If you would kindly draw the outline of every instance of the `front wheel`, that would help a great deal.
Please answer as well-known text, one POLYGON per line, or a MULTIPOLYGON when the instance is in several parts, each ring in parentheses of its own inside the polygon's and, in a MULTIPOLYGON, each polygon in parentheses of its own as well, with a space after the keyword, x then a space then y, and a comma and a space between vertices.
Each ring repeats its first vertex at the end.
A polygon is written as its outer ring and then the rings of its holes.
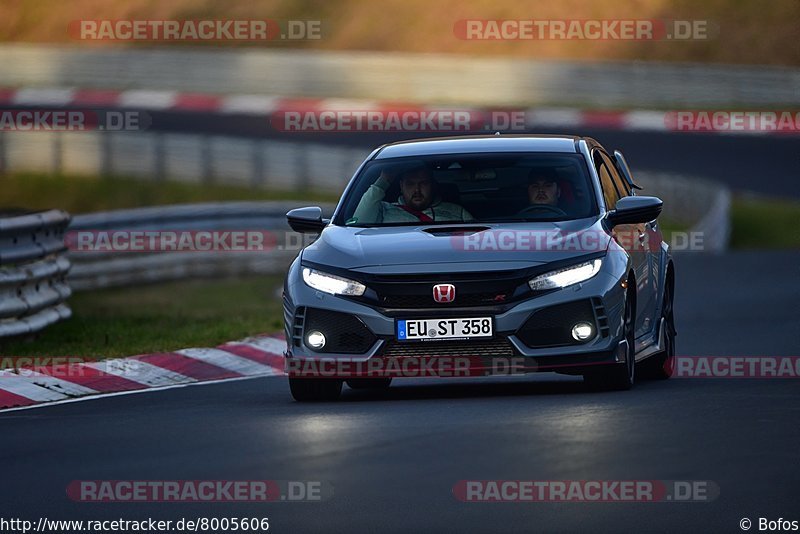
POLYGON ((343 380, 329 379, 305 378, 289 378, 289 384, 291 393, 294 399, 299 402, 317 402, 334 401, 338 400, 341 394, 343 380))
POLYGON ((628 390, 632 388, 635 382, 635 347, 634 343, 635 313, 634 306, 630 299, 626 299, 626 304, 623 319, 623 330, 626 343, 626 361, 622 363, 604 366, 600 369, 595 369, 584 374, 584 382, 593 390, 628 390))
POLYGON ((653 356, 644 362, 646 365, 646 374, 648 378, 659 379, 663 380, 668 379, 674 374, 675 364, 675 340, 676 332, 674 320, 672 288, 668 285, 665 287, 661 318, 664 330, 663 334, 664 344, 663 351, 653 356))

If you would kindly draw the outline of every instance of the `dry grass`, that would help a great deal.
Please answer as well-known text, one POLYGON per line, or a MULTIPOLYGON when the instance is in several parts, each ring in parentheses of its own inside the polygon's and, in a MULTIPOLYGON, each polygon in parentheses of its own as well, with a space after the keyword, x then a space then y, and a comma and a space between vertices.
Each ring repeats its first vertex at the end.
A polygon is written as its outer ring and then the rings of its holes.
POLYGON ((270 42, 262 46, 295 47, 321 49, 431 52, 514 56, 545 59, 619 60, 624 59, 790 65, 800 65, 800 25, 800 0, 771 0, 767 2, 736 0, 626 0, 538 0, 531 3, 512 0, 382 0, 378 2, 366 0, 233 0, 222 2, 211 0, 36 0, 3 0, 0 4, 0 41, 70 42, 66 27, 70 21, 85 19, 192 19, 196 18, 241 19, 310 19, 323 21, 323 39, 318 41, 270 42), (682 42, 668 41, 635 42, 631 41, 463 41, 454 36, 453 27, 457 20, 466 18, 495 19, 707 19, 719 27, 719 35, 711 40, 682 42))

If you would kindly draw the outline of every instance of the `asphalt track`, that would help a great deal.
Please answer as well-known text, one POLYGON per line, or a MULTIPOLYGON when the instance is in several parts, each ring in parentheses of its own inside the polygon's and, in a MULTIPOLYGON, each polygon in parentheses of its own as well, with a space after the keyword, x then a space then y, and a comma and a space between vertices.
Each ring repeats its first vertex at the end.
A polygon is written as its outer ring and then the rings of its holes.
MULTIPOLYGON (((800 198, 800 137, 793 134, 769 134, 765 135, 668 132, 643 130, 635 131, 596 127, 574 128, 567 127, 529 131, 535 133, 580 135, 593 137, 610 150, 619 149, 623 151, 634 173, 639 169, 705 177, 722 182, 735 190, 748 191, 772 196, 800 198)), ((401 132, 333 133, 282 132, 272 127, 268 116, 221 114, 206 112, 164 111, 147 111, 150 131, 169 133, 191 133, 224 136, 236 136, 287 141, 311 141, 321 143, 363 147, 366 155, 371 149, 384 143, 417 137, 432 137, 449 134, 401 132)))
MULTIPOLYGON (((587 391, 579 379, 544 374, 531 377, 445 380, 421 379, 399 382, 386 394, 347 391, 339 404, 303 405, 292 402, 284 379, 267 378, 123 396, 1 414, 3 483, 0 487, 3 517, 66 519, 178 519, 182 517, 268 517, 273 532, 449 532, 548 532, 586 530, 601 532, 737 532, 740 518, 800 519, 796 489, 800 476, 800 383, 793 379, 675 379, 664 382, 642 382, 630 392, 596 393, 587 391), (333 498, 322 502, 252 504, 140 503, 81 503, 68 500, 65 490, 71 480, 126 480, 259 479, 324 481, 333 485, 333 498), (719 498, 706 503, 464 503, 455 499, 451 490, 458 480, 709 480, 720 486, 719 498)), ((797 355, 796 327, 800 322, 800 253, 739 253, 711 256, 687 253, 677 258, 678 348, 683 355, 797 355)))
MULTIPOLYGON (((739 521, 746 516, 757 525, 758 518, 800 520, 797 498, 800 475, 800 382, 795 379, 676 379, 664 382, 642 382, 630 392, 598 393, 587 391, 579 379, 549 375, 510 378, 400 381, 385 394, 347 391, 339 404, 303 405, 292 402, 284 379, 266 378, 121 396, 0 414, 2 476, 0 517, 67 519, 169 519, 207 517, 270 517, 270 532, 560 532, 740 532, 739 521), (73 480, 129 480, 315 480, 333 484, 333 498, 320 503, 78 503, 67 498, 66 487, 73 480), (707 503, 462 503, 451 492, 458 480, 554 480, 707 480, 718 484, 720 497, 707 503)), ((688 252, 676 257, 676 305, 679 355, 799 356, 800 251, 786 252, 732 252, 717 256, 688 252)), ((608 146, 624 148, 633 166, 721 178, 735 188, 798 197, 796 140, 790 138, 674 135, 586 131, 608 146)), ((221 120, 213 123, 215 134, 248 133, 221 120)), ((377 144, 383 140, 362 136, 358 143, 377 144)), ((182 128, 198 131, 184 116, 182 128)))
MULTIPOLYGON (((577 131, 567 128, 558 131, 554 129, 532 131, 538 133, 581 135, 593 137, 610 150, 619 149, 623 151, 632 170, 643 169, 706 177, 726 184, 735 190, 745 190, 773 196, 800 198, 800 136, 787 134, 769 135, 725 135, 709 133, 685 133, 650 131, 626 131, 604 128, 581 128, 577 131)), ((150 127, 152 131, 207 133, 215 135, 224 135, 331 143, 372 148, 384 143, 415 137, 432 137, 431 133, 328 133, 324 134, 280 132, 272 128, 267 117, 198 113, 150 111, 152 122, 150 127)))

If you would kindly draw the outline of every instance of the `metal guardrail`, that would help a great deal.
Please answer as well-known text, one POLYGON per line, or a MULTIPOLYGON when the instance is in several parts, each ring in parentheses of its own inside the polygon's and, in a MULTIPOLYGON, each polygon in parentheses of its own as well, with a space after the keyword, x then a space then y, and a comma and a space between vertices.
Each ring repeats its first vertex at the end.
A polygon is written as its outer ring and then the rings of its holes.
MULTIPOLYGON (((5 137, 5 160, 9 171, 40 171, 70 174, 96 174, 103 166, 110 175, 136 176, 146 180, 173 179, 198 183, 221 183, 303 190, 312 189, 340 193, 349 180, 353 171, 367 154, 365 149, 307 143, 290 143, 239 138, 178 134, 77 132, 73 133, 27 132, 23 135, 5 137), (36 158, 24 156, 36 153, 36 158)), ((276 249, 264 254, 228 252, 224 254, 192 253, 131 254, 83 253, 69 255, 75 265, 69 279, 73 289, 82 290, 195 276, 215 276, 277 272, 293 257, 289 249, 276 249)), ((284 218, 286 211, 297 205, 288 203, 224 203, 216 204, 148 208, 77 216, 69 229, 132 229, 148 227, 162 229, 247 229, 288 230, 284 218)), ((694 178, 661 173, 638 172, 635 177, 652 193, 665 199, 665 216, 704 233, 706 250, 719 251, 726 249, 729 231, 728 219, 729 191, 718 184, 694 178)))
POLYGON ((71 311, 65 301, 72 293, 65 279, 71 264, 64 254, 65 249, 64 232, 70 221, 70 214, 59 210, 51 210, 45 212, 0 216, 0 338, 34 333, 55 322, 71 316, 71 311))
MULTIPOLYGON (((180 134, 87 132, 25 132, 25 135, 6 136, 0 144, 0 160, 5 161, 7 171, 41 171, 53 173, 123 175, 149 180, 173 179, 201 184, 222 183, 296 190, 300 193, 309 189, 340 193, 349 180, 353 171, 368 153, 366 149, 297 142, 262 141, 243 138, 180 134)), ((139 254, 78 253, 69 255, 75 264, 69 279, 74 289, 81 290, 195 276, 215 276, 275 272, 284 267, 292 255, 287 249, 276 249, 267 254, 229 252, 224 254, 183 253, 139 254)), ((75 218, 70 229, 133 229, 145 227, 163 229, 248 229, 288 230, 284 218, 286 211, 297 205, 286 203, 215 204, 148 208, 79 216, 75 218)), ((729 231, 728 217, 730 194, 722 185, 694 178, 662 173, 637 172, 636 177, 652 193, 665 199, 665 216, 704 233, 706 250, 719 251, 726 249, 729 231)))
MULTIPOLYGON (((234 276, 244 274, 274 274, 282 272, 307 242, 305 237, 289 230, 284 214, 301 202, 268 202, 230 202, 165 206, 114 211, 76 216, 69 228, 69 233, 108 231, 176 231, 251 230, 272 232, 274 239, 270 246, 258 251, 240 252, 201 251, 179 252, 85 251, 71 250, 69 256, 73 266, 68 281, 74 290, 89 290, 108 287, 132 285, 196 277, 234 276)), ((660 196, 665 202, 665 216, 690 228, 690 232, 702 232, 704 251, 716 252, 725 250, 729 233, 728 213, 730 194, 727 189, 713 182, 670 174, 642 172, 636 175, 637 181, 645 187, 645 193, 660 196)), ((322 204, 324 215, 329 216, 335 207, 330 204, 322 204)))
POLYGON ((0 81, 9 86, 149 89, 230 94, 279 95, 371 99, 380 94, 382 100, 503 106, 579 104, 606 107, 683 108, 695 106, 797 105, 800 101, 800 69, 788 67, 646 62, 546 61, 496 57, 487 58, 441 54, 430 54, 241 49, 133 48, 56 45, 6 44, 0 47, 0 81))
POLYGON ((340 193, 357 167, 370 152, 371 148, 356 148, 298 141, 289 142, 222 136, 151 132, 62 132, 28 131, 16 135, 0 131, 0 172, 36 172, 93 176, 124 176, 156 181, 168 179, 200 184, 220 183, 250 187, 304 190, 311 188, 340 193))
MULTIPOLYGON (((132 285, 196 277, 216 277, 246 274, 275 274, 285 269, 303 245, 303 236, 290 231, 285 216, 286 212, 298 206, 298 202, 267 202, 230 202, 164 206, 103 212, 76 216, 69 228, 70 241, 81 232, 114 231, 206 231, 251 230, 272 232, 274 239, 263 250, 243 252, 217 251, 157 252, 103 251, 81 251, 74 246, 68 255, 73 265, 68 280, 74 290, 89 290, 107 287, 132 285)), ((334 205, 322 205, 326 214, 332 213, 334 205)))

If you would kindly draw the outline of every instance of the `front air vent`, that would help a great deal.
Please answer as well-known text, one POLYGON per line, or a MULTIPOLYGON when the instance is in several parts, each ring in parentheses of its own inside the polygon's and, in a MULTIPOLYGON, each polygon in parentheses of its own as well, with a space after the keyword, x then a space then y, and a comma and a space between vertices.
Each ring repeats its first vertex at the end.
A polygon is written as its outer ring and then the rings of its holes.
POLYGON ((609 321, 604 307, 601 298, 592 298, 592 302, 594 309, 597 321, 598 330, 602 338, 603 337, 608 337, 609 333, 609 321))
POLYGON ((296 311, 292 325, 292 332, 291 334, 292 344, 297 347, 302 346, 303 330, 305 321, 306 307, 298 307, 296 311))

